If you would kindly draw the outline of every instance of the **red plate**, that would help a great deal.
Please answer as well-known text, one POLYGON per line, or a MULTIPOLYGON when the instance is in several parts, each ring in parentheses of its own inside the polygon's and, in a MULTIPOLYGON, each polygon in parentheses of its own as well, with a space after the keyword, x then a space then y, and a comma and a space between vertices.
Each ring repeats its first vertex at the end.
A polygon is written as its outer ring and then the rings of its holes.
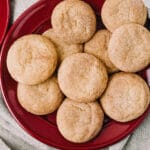
MULTIPOLYGON (((30 134, 37 139, 49 145, 60 149, 73 150, 85 150, 98 149, 112 144, 120 140, 126 136, 130 133, 141 123, 148 113, 150 109, 147 110, 144 115, 139 118, 138 119, 128 123, 119 123, 105 118, 105 124, 100 134, 94 139, 86 143, 82 144, 75 144, 67 141, 62 137, 58 131, 55 120, 55 113, 45 116, 41 116, 43 117, 33 115, 25 111, 19 104, 17 100, 16 91, 17 84, 10 76, 7 69, 6 64, 6 59, 7 53, 11 44, 18 38, 26 34, 33 33, 41 33, 50 27, 50 16, 54 7, 61 0, 42 0, 37 3, 24 12, 14 24, 11 28, 5 40, 2 48, 0 69, 1 77, 1 87, 3 96, 6 103, 10 111, 19 124, 30 134)), ((100 12, 103 1, 101 0, 86 0, 95 10, 99 21, 98 28, 102 28, 102 24, 100 22, 100 12)), ((141 73, 146 80, 150 79, 150 67, 141 73)))
POLYGON ((9 20, 9 0, 0 0, 0 46, 2 42, 6 32, 9 20))

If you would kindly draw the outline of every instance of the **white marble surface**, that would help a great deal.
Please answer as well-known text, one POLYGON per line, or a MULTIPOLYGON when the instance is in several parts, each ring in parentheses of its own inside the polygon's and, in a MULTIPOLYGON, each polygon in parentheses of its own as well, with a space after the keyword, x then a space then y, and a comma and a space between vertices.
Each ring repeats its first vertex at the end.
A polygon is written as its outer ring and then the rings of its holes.
MULTIPOLYGON (((0 150, 49 150, 54 150, 54 148, 48 146, 40 142, 33 138, 29 135, 21 128, 19 126, 9 113, 6 107, 3 102, 1 95, 0 96, 0 150)), ((116 144, 105 149, 106 150, 150 150, 150 115, 149 115, 139 128, 131 135, 120 142, 116 144)), ((11 16, 12 16, 11 21, 15 21, 18 16, 26 9, 31 5, 38 0, 11 0, 11 7, 12 11, 11 16)), ((147 4, 150 3, 150 0, 145 0, 147 4)))

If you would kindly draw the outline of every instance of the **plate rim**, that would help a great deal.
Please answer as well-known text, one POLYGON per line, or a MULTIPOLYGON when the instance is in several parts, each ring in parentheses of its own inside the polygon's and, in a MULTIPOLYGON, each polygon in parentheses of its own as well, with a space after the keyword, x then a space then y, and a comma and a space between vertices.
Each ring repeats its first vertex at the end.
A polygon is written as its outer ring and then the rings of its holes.
POLYGON ((3 41, 7 31, 9 25, 10 13, 10 0, 1 0, 0 3, 1 5, 5 5, 6 9, 6 11, 3 6, 1 10, 0 9, 0 14, 3 13, 5 14, 5 12, 7 17, 5 19, 3 16, 3 20, 2 18, 3 22, 2 20, 4 28, 2 30, 2 34, 0 38, 0 45, 1 45, 3 41))

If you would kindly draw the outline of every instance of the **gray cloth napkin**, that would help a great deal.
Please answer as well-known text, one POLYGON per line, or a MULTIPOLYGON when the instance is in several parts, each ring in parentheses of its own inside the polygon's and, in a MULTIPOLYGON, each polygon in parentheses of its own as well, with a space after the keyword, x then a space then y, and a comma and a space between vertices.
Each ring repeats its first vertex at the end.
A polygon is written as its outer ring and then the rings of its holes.
MULTIPOLYGON (((0 94, 0 150, 49 150, 55 150, 55 148, 50 147, 40 142, 33 138, 22 129, 11 116, 6 107, 0 94)), ((149 115, 139 128, 131 135, 128 136, 128 137, 116 144, 102 150, 149 150, 150 144, 150 115, 149 115)), ((39 1, 37 0, 11 0, 11 4, 12 14, 11 12, 12 17, 12 21, 15 21, 18 16, 26 9, 35 2, 39 1)), ((146 4, 150 3, 150 0, 143 0, 148 2, 146 4)))

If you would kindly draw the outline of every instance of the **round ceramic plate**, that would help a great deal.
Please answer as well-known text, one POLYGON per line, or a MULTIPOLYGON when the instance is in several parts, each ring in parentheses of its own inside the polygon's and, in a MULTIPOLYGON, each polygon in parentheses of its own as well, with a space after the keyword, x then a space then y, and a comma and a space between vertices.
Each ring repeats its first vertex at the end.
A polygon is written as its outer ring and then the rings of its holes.
POLYGON ((9 0, 0 0, 0 46, 2 42, 6 32, 9 20, 9 0))
MULTIPOLYGON (((27 112, 19 105, 16 94, 17 83, 11 78, 8 72, 6 65, 6 56, 11 44, 18 38, 24 35, 32 33, 43 33, 46 29, 50 28, 50 17, 53 9, 60 0, 41 0, 26 11, 20 16, 11 28, 6 38, 2 47, 0 70, 1 76, 1 87, 3 96, 6 103, 10 111, 19 124, 30 134, 37 139, 49 145, 61 149, 70 150, 84 150, 99 149, 106 146, 110 145, 120 140, 129 134, 141 123, 148 113, 150 109, 138 119, 128 123, 119 123, 109 119, 109 118, 105 117, 105 121, 103 129, 96 138, 86 143, 82 144, 76 144, 69 142, 62 137, 58 131, 56 124, 55 118, 56 112, 52 114, 44 116, 36 116, 31 114, 27 112)), ((103 25, 101 24, 100 17, 101 9, 103 2, 102 0, 84 0, 92 6, 96 13, 98 22, 98 28, 103 28, 103 25)), ((144 78, 147 82, 150 78, 150 68, 149 68, 140 73, 144 78)))

